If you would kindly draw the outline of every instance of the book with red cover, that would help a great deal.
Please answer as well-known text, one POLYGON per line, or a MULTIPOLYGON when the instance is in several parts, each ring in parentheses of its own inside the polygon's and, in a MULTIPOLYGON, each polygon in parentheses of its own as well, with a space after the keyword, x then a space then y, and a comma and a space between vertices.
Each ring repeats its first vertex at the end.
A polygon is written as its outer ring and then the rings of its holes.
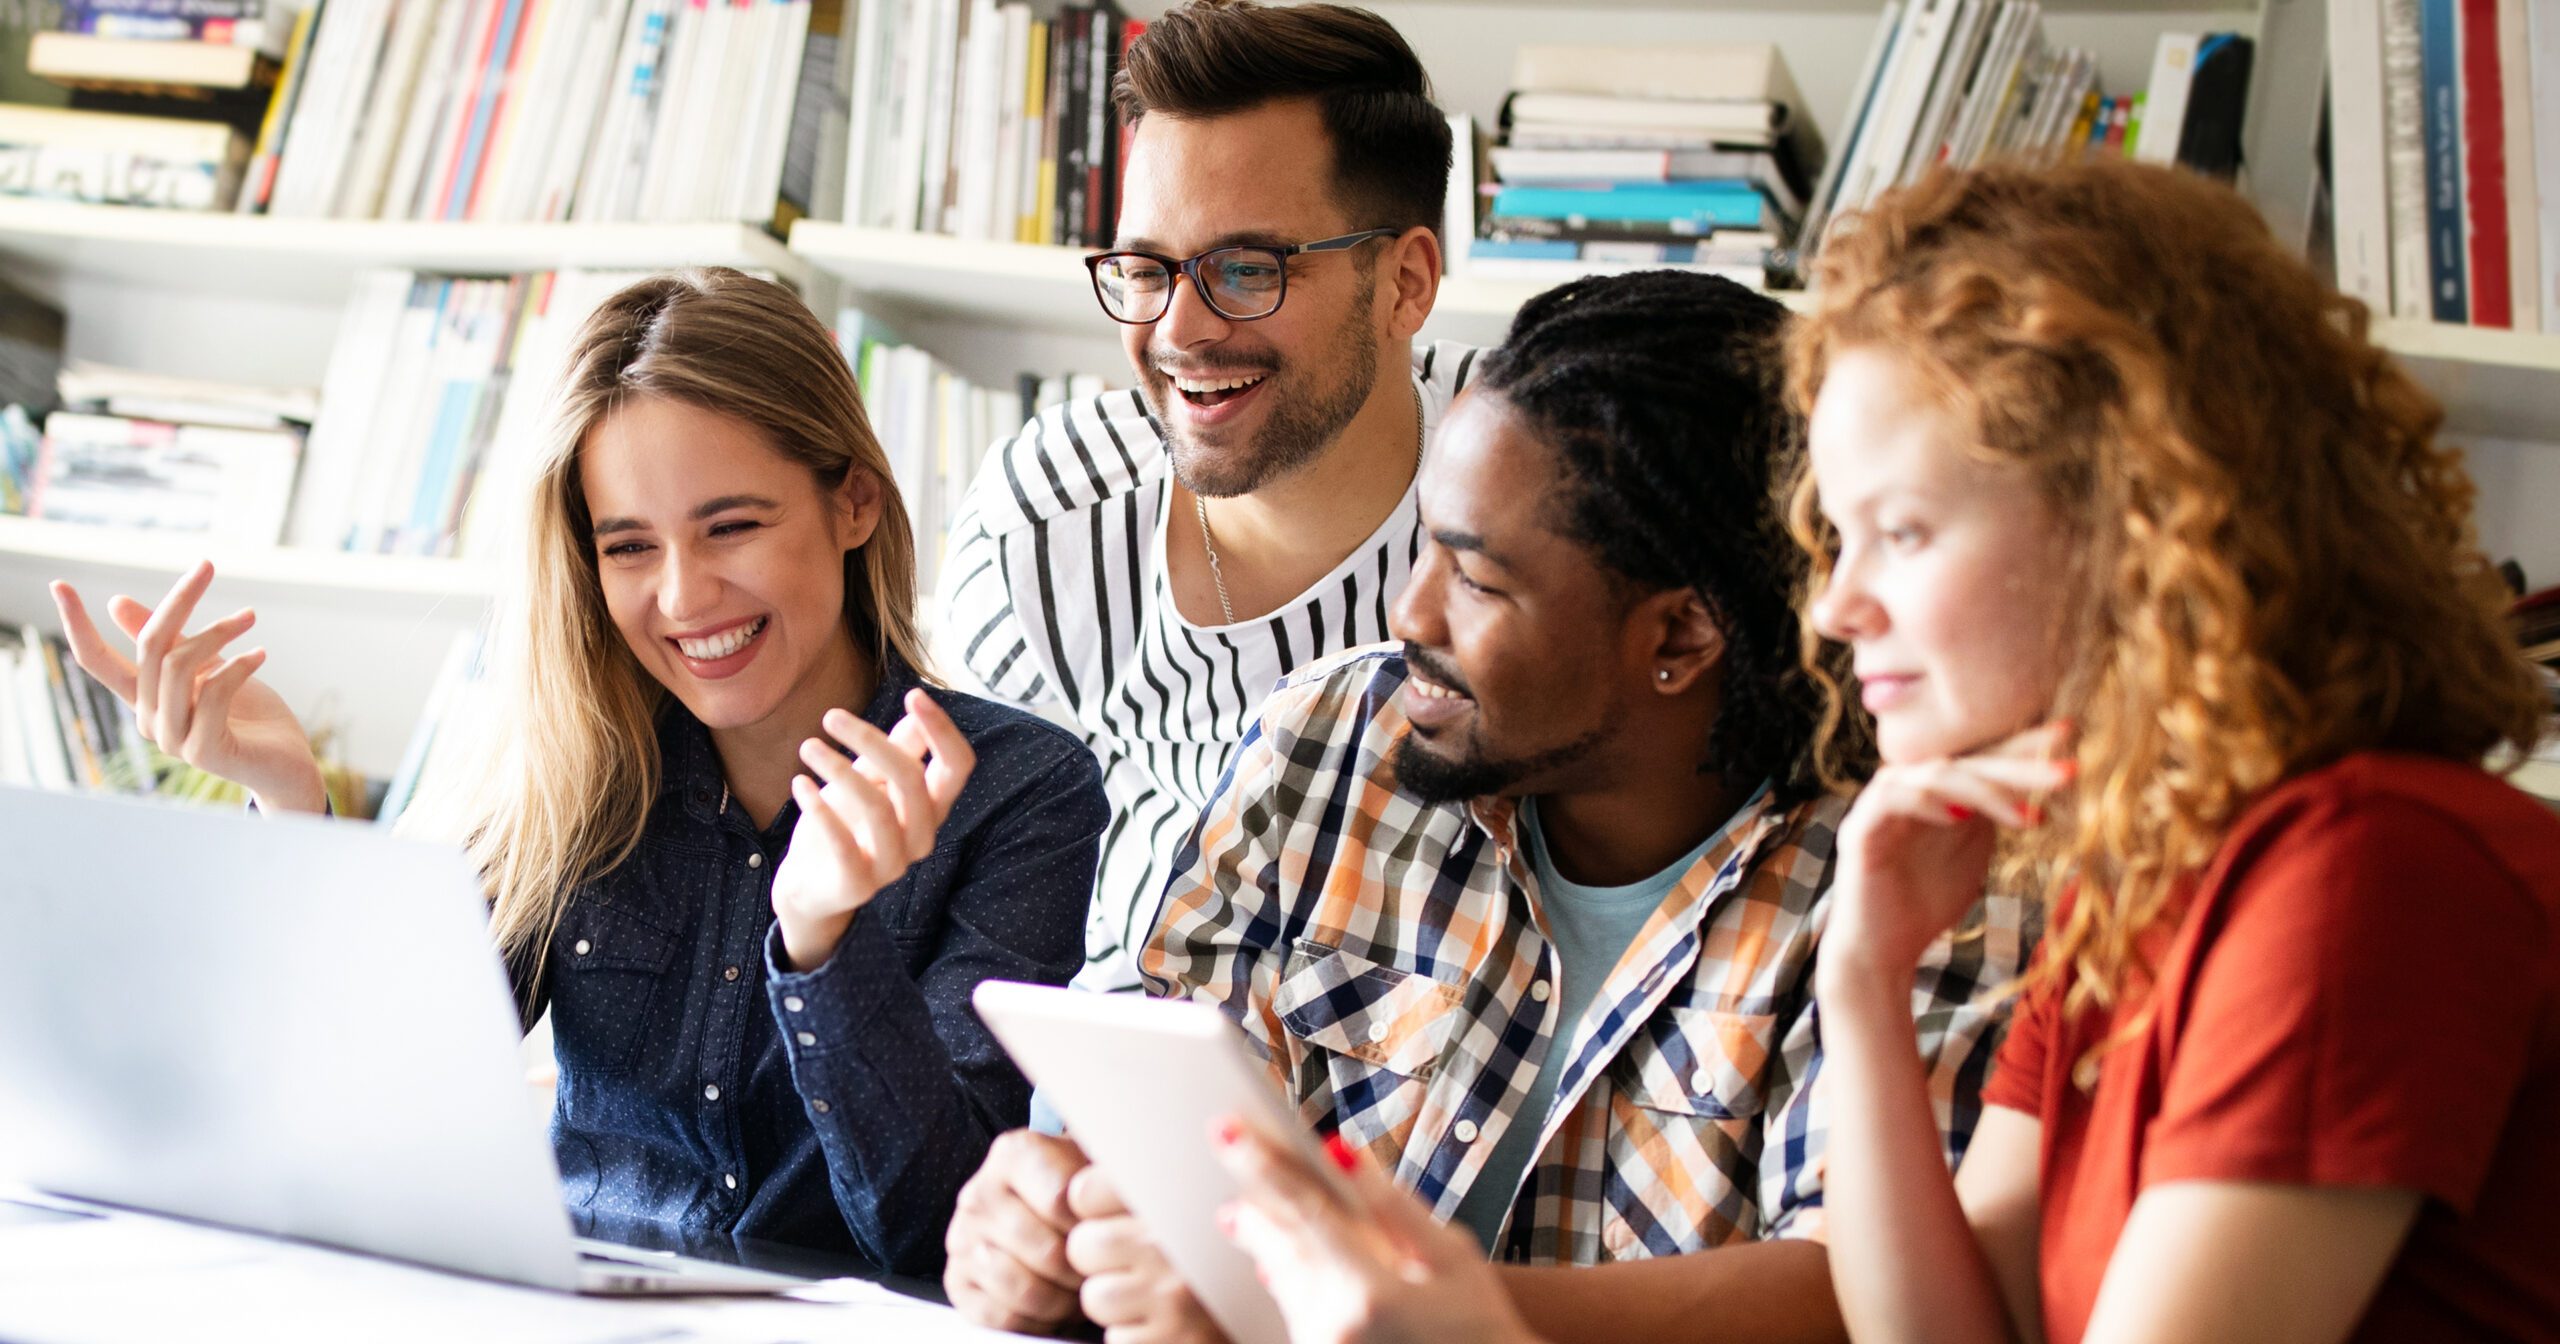
POLYGON ((2499 56, 2498 0, 2462 0, 2460 49, 2464 154, 2464 233, 2469 266, 2470 324, 2505 329, 2514 326, 2505 157, 2504 98, 2499 56))

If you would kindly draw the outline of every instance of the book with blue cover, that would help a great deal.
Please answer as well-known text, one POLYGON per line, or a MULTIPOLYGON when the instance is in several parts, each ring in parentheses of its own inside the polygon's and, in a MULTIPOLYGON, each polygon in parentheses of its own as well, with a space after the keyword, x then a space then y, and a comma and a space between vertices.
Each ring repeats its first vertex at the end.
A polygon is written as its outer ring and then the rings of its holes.
POLYGON ((1704 180, 1666 183, 1623 183, 1603 188, 1504 187, 1494 195, 1493 216, 1557 219, 1601 219, 1695 224, 1703 228, 1778 229, 1785 223, 1772 203, 1749 182, 1704 180))
POLYGON ((2421 72, 2424 101, 2425 180, 2431 313, 2436 322, 2465 323, 2469 318, 2464 232, 2462 164, 2464 143, 2461 125, 2457 0, 2423 0, 2421 11, 2421 72))

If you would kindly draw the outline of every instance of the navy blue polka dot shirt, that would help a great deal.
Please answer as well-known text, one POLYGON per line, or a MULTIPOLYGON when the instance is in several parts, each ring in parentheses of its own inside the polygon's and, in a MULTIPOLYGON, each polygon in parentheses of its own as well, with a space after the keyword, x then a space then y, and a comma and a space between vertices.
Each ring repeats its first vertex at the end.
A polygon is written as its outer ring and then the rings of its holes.
MULTIPOLYGON (((969 992, 987 978, 1064 984, 1082 965, 1083 931, 1107 805, 1093 754, 1073 735, 1036 717, 957 692, 929 690, 975 748, 978 763, 927 857, 860 911, 829 960, 805 975, 786 972, 769 889, 799 813, 792 802, 761 832, 728 796, 707 728, 672 702, 658 725, 665 780, 637 850, 617 867, 574 891, 539 981, 517 985, 528 1023, 549 1005, 561 1073, 552 1132, 570 1208, 600 1221, 650 1220, 691 1235, 725 1233, 855 1254, 889 1271, 934 1275, 957 1194, 997 1133, 1025 1123, 1030 1088, 972 1011, 969 992)), ((894 659, 864 717, 885 731, 896 723, 915 674, 894 659)))

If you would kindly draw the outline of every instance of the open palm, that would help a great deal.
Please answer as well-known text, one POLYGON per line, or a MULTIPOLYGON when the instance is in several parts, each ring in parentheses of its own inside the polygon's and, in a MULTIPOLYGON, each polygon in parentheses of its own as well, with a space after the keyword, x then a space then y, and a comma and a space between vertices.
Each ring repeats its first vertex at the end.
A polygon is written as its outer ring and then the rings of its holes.
POLYGON ((253 675, 265 663, 266 651, 226 652, 256 621, 247 609, 190 633, 184 628, 212 578, 211 564, 201 564, 180 580, 156 610, 128 597, 111 598, 108 615, 135 646, 130 659, 110 647, 76 591, 59 582, 51 588, 64 622, 66 638, 79 665, 133 709, 140 734, 165 752, 202 771, 243 784, 268 810, 320 811, 325 800, 319 769, 303 727, 281 697, 253 675))

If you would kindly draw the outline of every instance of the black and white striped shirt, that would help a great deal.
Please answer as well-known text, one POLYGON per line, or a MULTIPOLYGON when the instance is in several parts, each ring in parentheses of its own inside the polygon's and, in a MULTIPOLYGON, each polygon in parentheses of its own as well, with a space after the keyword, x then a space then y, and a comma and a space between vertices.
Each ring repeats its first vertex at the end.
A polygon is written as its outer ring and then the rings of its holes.
MULTIPOLYGON (((1327 575, 1277 611, 1229 626, 1198 626, 1180 616, 1168 587, 1163 552, 1170 471, 1160 426, 1136 391, 1116 391, 1055 406, 991 451, 953 524, 940 597, 940 660, 962 688, 1070 719, 1099 757, 1113 814, 1103 842, 1080 986, 1103 991, 1138 986, 1132 951, 1154 922, 1172 857, 1211 794, 1267 693, 1290 670, 1331 653, 1387 638, 1387 610, 1409 576, 1420 543, 1415 494, 1410 487, 1389 517, 1327 575)), ((1443 341, 1415 351, 1413 379, 1422 401, 1426 446, 1473 368, 1476 348, 1443 341)))

